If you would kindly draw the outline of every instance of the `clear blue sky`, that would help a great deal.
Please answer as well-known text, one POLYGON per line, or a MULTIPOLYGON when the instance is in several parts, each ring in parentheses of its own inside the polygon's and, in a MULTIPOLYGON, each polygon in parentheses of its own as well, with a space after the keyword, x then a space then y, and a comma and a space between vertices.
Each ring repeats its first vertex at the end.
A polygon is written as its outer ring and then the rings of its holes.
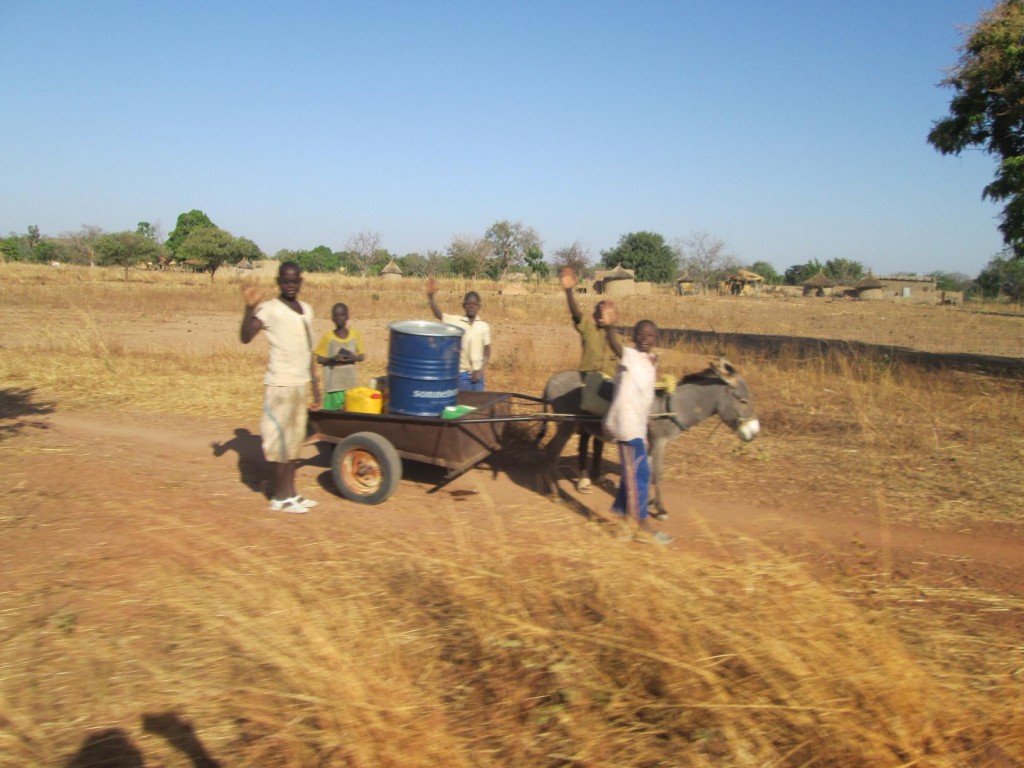
POLYGON ((34 223, 47 236, 93 224, 110 231, 132 229, 143 219, 172 231, 179 213, 199 208, 230 233, 252 239, 267 253, 325 245, 337 251, 360 230, 380 231, 383 246, 396 254, 445 248, 455 234, 481 235, 495 220, 519 220, 538 231, 548 254, 579 239, 595 259, 627 232, 650 230, 672 241, 702 230, 725 240, 743 263, 766 260, 781 270, 809 259, 852 258, 877 272, 955 270, 974 276, 1000 248, 996 205, 979 197, 995 170, 993 159, 976 151, 959 158, 939 155, 924 139, 934 121, 946 114, 951 91, 936 86, 956 59, 961 29, 992 3, 975 0, 576 2, 261 2, 210 2, 0 0, 0 178, 0 233, 23 232, 34 223))

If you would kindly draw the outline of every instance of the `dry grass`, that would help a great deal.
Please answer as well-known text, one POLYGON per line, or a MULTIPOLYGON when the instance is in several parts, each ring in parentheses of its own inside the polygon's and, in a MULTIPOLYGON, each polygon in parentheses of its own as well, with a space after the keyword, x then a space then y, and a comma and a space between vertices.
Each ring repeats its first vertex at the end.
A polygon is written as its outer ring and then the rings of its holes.
MULTIPOLYGON (((988 766, 993 743, 1010 759, 1024 760, 1024 675, 1020 644, 981 622, 986 611, 1021 612, 1021 601, 988 593, 879 581, 816 582, 799 564, 749 545, 746 558, 713 560, 622 546, 581 526, 562 525, 549 546, 552 522, 524 513, 512 529, 496 515, 484 532, 449 519, 450 537, 387 539, 357 531, 345 540, 240 547, 210 529, 190 530, 186 551, 179 521, 154 508, 145 540, 168 554, 104 593, 118 618, 78 627, 74 612, 44 609, 47 585, 34 594, 0 592, 0 766, 49 766, 77 749, 84 726, 122 729, 150 759, 166 759, 162 740, 139 730, 143 717, 172 710, 195 722, 204 745, 227 766, 767 766, 988 766)), ((780 498, 812 493, 846 507, 884 505, 891 518, 942 526, 1024 521, 1020 492, 1024 421, 1020 383, 949 372, 926 372, 873 358, 832 355, 814 361, 786 352, 775 357, 737 359, 758 400, 764 434, 748 446, 708 423, 673 445, 667 469, 670 478, 699 473, 729 495, 760 487, 780 498)), ((67 409, 110 408, 254 418, 264 354, 236 343, 238 281, 139 273, 126 285, 115 270, 53 270, 2 266, 0 380, 67 409), (173 350, 127 339, 126 326, 178 323, 199 317, 224 338, 173 350), (16 335, 15 321, 39 317, 28 333, 16 335)), ((518 341, 494 358, 490 388, 537 393, 549 373, 567 367, 566 312, 561 295, 540 293, 512 300, 485 293, 486 318, 518 341)), ((340 294, 360 323, 426 315, 419 285, 396 291, 380 282, 311 276, 302 292, 321 316, 340 294)), ((624 305, 625 323, 648 315, 665 327, 712 325, 731 333, 779 333, 779 327, 727 319, 729 303, 699 302, 684 310, 670 296, 624 305)), ((715 349, 665 349, 663 368, 692 371, 715 349)), ((467 284, 446 284, 442 303, 454 305, 467 284)))
POLYGON ((343 542, 317 541, 301 555, 284 546, 239 547, 193 528, 186 553, 177 521, 168 519, 150 532, 168 551, 159 568, 145 569, 129 593, 131 627, 109 623, 74 629, 74 616, 57 612, 4 637, 4 678, 0 687, 0 765, 43 766, 78 746, 77 717, 89 712, 89 725, 120 729, 151 756, 159 754, 160 740, 139 730, 146 718, 170 710, 194 722, 205 748, 231 766, 548 766, 983 765, 981 746, 994 741, 1008 754, 1024 754, 1021 690, 1003 679, 971 677, 950 657, 966 640, 945 635, 933 617, 918 615, 914 623, 928 648, 910 648, 886 616, 809 579, 801 567, 764 552, 744 565, 632 548, 582 528, 560 528, 557 545, 537 546, 539 520, 518 520, 514 531, 496 517, 483 533, 454 518, 451 540, 384 539, 358 532, 343 542))

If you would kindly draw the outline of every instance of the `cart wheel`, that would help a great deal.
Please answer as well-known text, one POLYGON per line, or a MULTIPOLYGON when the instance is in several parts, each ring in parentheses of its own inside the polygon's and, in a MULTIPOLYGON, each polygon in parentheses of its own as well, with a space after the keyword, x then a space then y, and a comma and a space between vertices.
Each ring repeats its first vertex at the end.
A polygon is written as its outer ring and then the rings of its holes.
POLYGON ((331 464, 334 483, 343 497, 355 502, 371 505, 379 504, 389 498, 397 488, 402 476, 402 463, 397 451, 387 439, 371 432, 360 432, 349 436, 337 445, 332 454, 331 464))

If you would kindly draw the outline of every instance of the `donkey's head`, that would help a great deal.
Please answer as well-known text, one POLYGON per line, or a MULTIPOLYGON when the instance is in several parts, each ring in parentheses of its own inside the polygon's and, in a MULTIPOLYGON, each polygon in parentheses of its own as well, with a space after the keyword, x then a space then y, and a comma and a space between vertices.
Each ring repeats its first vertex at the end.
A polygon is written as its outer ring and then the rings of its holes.
POLYGON ((715 411, 726 424, 745 442, 753 440, 759 432, 759 422, 755 414, 753 398, 747 385, 735 367, 723 356, 712 361, 708 373, 718 378, 726 385, 716 399, 715 411))

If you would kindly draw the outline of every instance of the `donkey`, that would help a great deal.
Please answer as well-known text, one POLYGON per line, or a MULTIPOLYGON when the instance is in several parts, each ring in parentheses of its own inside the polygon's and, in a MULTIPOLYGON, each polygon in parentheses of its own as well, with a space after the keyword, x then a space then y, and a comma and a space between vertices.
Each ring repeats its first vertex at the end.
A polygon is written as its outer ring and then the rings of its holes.
MULTIPOLYGON (((704 371, 687 375, 680 379, 674 393, 657 392, 652 409, 648 432, 652 478, 655 489, 650 503, 652 515, 658 519, 668 519, 661 499, 660 480, 665 446, 690 427, 716 414, 745 442, 753 440, 761 429, 754 412, 753 398, 746 383, 733 365, 724 358, 718 358, 704 371)), ((545 405, 555 413, 590 416, 580 408, 582 384, 579 371, 565 371, 552 375, 544 389, 545 405)), ((595 438, 596 455, 593 469, 595 480, 599 475, 601 444, 601 426, 594 416, 587 422, 558 421, 556 432, 545 449, 547 464, 553 474, 561 453, 572 434, 579 429, 595 438)), ((584 468, 585 456, 581 456, 579 465, 584 468)))

